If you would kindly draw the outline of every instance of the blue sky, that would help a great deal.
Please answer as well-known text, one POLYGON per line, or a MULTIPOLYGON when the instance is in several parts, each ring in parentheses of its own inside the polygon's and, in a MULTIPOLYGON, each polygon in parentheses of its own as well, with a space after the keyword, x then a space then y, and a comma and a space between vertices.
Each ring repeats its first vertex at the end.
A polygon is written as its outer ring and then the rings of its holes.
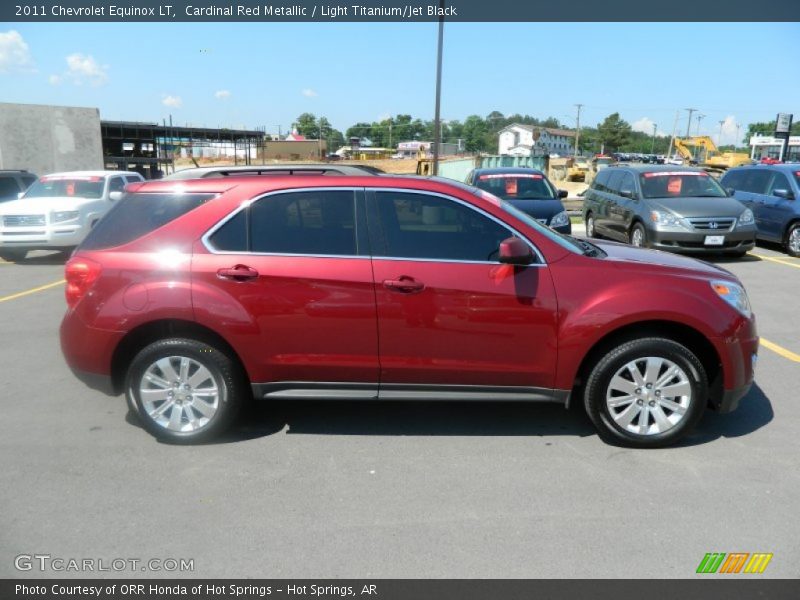
MULTIPOLYGON (((175 123, 201 126, 266 127, 269 132, 285 131, 299 114, 306 111, 325 116, 341 131, 358 121, 372 121, 402 112, 425 119, 433 118, 437 24, 433 23, 369 23, 326 23, 98 24, 0 23, 0 101, 99 107, 103 119, 159 121, 172 115, 175 123)), ((700 133, 719 134, 719 121, 725 121, 722 143, 732 143, 738 122, 745 132, 748 122, 772 120, 777 112, 792 112, 800 119, 800 81, 796 67, 800 49, 800 25, 795 23, 739 24, 706 23, 626 24, 590 23, 454 23, 446 25, 443 72, 442 119, 462 119, 471 114, 487 115, 491 110, 554 117, 573 127, 576 102, 584 104, 581 123, 595 125, 614 110, 637 127, 650 132, 655 122, 660 132, 671 133, 677 109, 697 108, 703 116, 700 133)), ((686 111, 680 110, 679 134, 686 132, 686 111)), ((698 131, 695 117, 691 133, 698 131)))

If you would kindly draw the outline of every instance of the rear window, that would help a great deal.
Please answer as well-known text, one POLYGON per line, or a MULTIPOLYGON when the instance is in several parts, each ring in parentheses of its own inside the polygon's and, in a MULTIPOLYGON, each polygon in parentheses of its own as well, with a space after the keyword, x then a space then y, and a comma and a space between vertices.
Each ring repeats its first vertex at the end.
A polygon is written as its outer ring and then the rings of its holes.
POLYGON ((538 199, 556 199, 556 192, 542 174, 528 173, 484 173, 477 176, 474 182, 475 186, 505 200, 538 199))
POLYGON ((95 226, 81 245, 80 249, 91 250, 104 249, 123 245, 154 231, 166 224, 187 213, 213 198, 215 194, 194 194, 128 193, 119 201, 112 208, 95 226))

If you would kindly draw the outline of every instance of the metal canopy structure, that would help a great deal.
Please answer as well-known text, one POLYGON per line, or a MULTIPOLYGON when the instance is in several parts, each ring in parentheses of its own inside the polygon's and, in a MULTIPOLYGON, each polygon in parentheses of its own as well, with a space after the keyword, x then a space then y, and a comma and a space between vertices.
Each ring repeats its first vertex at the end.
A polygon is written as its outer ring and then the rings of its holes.
POLYGON ((244 150, 243 164, 251 164, 251 149, 261 147, 265 135, 263 131, 197 127, 127 121, 103 121, 101 123, 101 132, 103 155, 106 167, 139 172, 148 179, 154 179, 174 171, 174 154, 187 147, 190 151, 198 147, 233 148, 234 163, 238 164, 237 151, 244 150))

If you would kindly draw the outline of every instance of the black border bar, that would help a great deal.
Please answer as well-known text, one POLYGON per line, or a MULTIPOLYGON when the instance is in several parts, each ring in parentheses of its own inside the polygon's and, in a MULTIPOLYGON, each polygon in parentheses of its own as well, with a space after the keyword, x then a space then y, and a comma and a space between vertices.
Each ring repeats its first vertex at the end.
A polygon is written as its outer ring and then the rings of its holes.
POLYGON ((619 600, 630 598, 653 600, 783 600, 796 599, 800 590, 799 580, 754 579, 752 575, 730 575, 678 580, 460 580, 358 579, 340 580, 202 579, 115 580, 111 579, 0 579, 0 597, 4 600, 84 600, 88 599, 105 600, 247 600, 282 599, 307 600, 349 598, 380 600, 545 600, 565 598, 571 600, 619 600), (43 593, 29 592, 34 587, 41 589, 43 593), (28 590, 24 593, 20 590, 22 585, 28 590))
MULTIPOLYGON (((347 22, 433 22, 439 19, 440 2, 436 0, 289 0, 275 3, 269 0, 4 0, 0 5, 0 21, 9 22, 347 22)), ((771 22, 799 22, 800 18, 796 0, 569 0, 444 0, 445 18, 448 22, 771 22)))

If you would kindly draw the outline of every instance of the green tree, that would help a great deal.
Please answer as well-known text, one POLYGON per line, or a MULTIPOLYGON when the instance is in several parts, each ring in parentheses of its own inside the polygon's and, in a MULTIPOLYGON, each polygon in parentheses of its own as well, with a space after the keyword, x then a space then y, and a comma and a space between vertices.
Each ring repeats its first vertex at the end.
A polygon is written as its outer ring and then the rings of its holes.
POLYGON ((598 134, 606 152, 619 150, 627 144, 631 136, 631 128, 629 124, 620 117, 619 113, 615 112, 607 117, 597 128, 598 134))
POLYGON ((302 113, 295 121, 294 125, 297 130, 298 134, 314 139, 318 139, 319 135, 319 125, 315 116, 311 113, 302 113))
MULTIPOLYGON (((488 150, 487 139, 488 127, 486 122, 479 115, 472 115, 467 117, 463 125, 463 129, 465 148, 468 152, 482 152, 488 150)), ((497 144, 495 139, 494 144, 497 144)))

